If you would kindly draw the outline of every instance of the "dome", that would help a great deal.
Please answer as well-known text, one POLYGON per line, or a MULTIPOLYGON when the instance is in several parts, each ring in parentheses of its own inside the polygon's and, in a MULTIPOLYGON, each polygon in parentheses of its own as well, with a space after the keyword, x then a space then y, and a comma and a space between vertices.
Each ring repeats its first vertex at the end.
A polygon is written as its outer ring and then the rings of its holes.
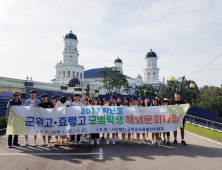
POLYGON ((70 78, 67 82, 68 87, 74 87, 78 85, 80 85, 80 80, 78 78, 72 77, 74 78, 70 78))
POLYGON ((152 51, 152 48, 149 53, 148 51, 148 53, 144 56, 147 57, 157 57, 156 53, 152 51))
POLYGON ((66 39, 68 38, 77 40, 77 36, 76 35, 72 33, 72 29, 69 34, 68 32, 65 36, 65 40, 66 39))
POLYGON ((117 62, 122 63, 122 61, 118 56, 116 60, 115 58, 114 64, 115 63, 117 62))

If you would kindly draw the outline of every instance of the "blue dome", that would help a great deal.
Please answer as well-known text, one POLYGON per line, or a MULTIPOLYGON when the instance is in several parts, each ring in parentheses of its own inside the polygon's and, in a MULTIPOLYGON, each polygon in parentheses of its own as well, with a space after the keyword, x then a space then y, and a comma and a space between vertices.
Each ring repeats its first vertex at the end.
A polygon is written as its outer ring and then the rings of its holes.
POLYGON ((156 53, 152 51, 152 48, 149 53, 148 51, 148 53, 144 56, 147 57, 157 57, 156 53))
POLYGON ((115 59, 114 63, 118 62, 121 63, 122 63, 122 60, 118 57, 119 58, 115 59))
POLYGON ((66 39, 68 38, 77 40, 77 36, 76 35, 72 33, 72 29, 69 34, 68 32, 65 36, 65 40, 66 39))
POLYGON ((76 85, 80 85, 80 82, 78 78, 72 77, 74 78, 70 78, 67 82, 68 87, 75 87, 76 85))

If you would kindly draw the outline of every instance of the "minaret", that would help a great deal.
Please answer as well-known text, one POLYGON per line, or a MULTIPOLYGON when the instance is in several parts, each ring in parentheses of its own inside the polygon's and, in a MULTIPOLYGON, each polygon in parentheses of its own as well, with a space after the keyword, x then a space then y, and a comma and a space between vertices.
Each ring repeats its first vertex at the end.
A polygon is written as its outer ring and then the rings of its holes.
POLYGON ((155 83, 159 83, 159 68, 157 68, 157 62, 158 58, 155 52, 151 51, 153 50, 151 48, 150 52, 148 52, 145 56, 145 69, 143 70, 144 74, 144 76, 143 80, 145 81, 144 83, 148 84, 148 83, 152 84, 155 83))
POLYGON ((115 58, 114 64, 114 68, 115 67, 119 68, 119 70, 122 74, 123 73, 122 66, 123 62, 122 61, 118 56, 116 60, 115 58))

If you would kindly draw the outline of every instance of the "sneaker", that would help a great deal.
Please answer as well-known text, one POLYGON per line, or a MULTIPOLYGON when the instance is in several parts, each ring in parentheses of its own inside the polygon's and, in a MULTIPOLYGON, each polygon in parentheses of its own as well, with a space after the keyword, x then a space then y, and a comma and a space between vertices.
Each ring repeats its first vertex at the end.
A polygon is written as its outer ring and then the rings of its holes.
POLYGON ((27 146, 27 145, 26 141, 25 143, 20 146, 25 147, 27 146))
POLYGON ((186 146, 187 145, 185 141, 181 141, 181 144, 186 146))
POLYGON ((92 139, 91 144, 92 145, 94 145, 95 141, 96 140, 92 139))
POLYGON ((71 141, 71 145, 74 145, 74 141, 71 141))
POLYGON ((142 144, 146 144, 147 143, 143 140, 142 139, 142 144))
POLYGON ((115 139, 112 139, 112 144, 115 144, 115 139))
POLYGON ((8 145, 8 148, 12 148, 12 145, 8 145))
POLYGON ((64 140, 63 142, 62 140, 61 145, 64 146, 65 144, 64 140))
POLYGON ((159 141, 163 141, 160 137, 159 140, 159 141))
POLYGON ((44 142, 40 145, 41 147, 45 146, 45 144, 44 142))
POLYGON ((155 141, 152 141, 152 145, 155 145, 155 141))
POLYGON ((159 144, 160 146, 160 142, 158 141, 156 141, 158 146, 159 144))
POLYGON ((33 140, 33 145, 31 145, 35 147, 37 145, 35 140, 34 142, 33 140))
POLYGON ((165 141, 167 140, 163 140, 163 143, 167 142, 165 141))
POLYGON ((107 139, 106 143, 108 146, 109 142, 109 139, 107 139))
POLYGON ((17 144, 13 144, 13 146, 20 146, 20 144, 16 143, 17 144))
POLYGON ((97 145, 100 145, 99 139, 96 140, 97 145))
POLYGON ((48 147, 51 147, 51 143, 48 143, 48 147))
POLYGON ((78 145, 82 145, 81 140, 80 142, 79 140, 78 145))
POLYGON ((88 137, 85 137, 83 140, 84 143, 87 143, 89 141, 88 137))
POLYGON ((170 145, 170 142, 167 142, 167 145, 170 145))
POLYGON ((173 143, 176 144, 177 144, 177 140, 175 138, 173 143))
POLYGON ((138 144, 141 144, 141 141, 139 139, 138 144))
POLYGON ((54 143, 55 146, 60 144, 59 141, 55 141, 55 145, 54 143))
POLYGON ((119 141, 119 137, 117 135, 116 140, 117 141, 119 141))

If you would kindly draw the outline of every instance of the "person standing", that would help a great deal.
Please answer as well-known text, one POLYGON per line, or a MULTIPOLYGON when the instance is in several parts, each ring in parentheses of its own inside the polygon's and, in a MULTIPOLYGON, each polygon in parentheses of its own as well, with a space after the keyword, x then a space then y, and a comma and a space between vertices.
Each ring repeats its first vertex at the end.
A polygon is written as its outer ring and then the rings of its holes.
MULTIPOLYGON (((37 91, 35 90, 31 90, 30 93, 31 98, 25 101, 24 106, 37 107, 41 102, 40 100, 36 99, 37 91)), ((24 144, 22 146, 24 147, 28 145, 29 145, 28 142, 28 135, 25 135, 25 140, 26 140, 24 144)), ((37 135, 34 135, 33 146, 34 146, 38 145, 36 143, 37 135)))
MULTIPOLYGON (((98 133, 92 133, 91 136, 91 145, 94 145, 96 139, 97 146, 98 145, 100 144, 99 140, 100 136, 99 138, 100 134, 98 133)), ((96 106, 100 105, 99 102, 98 98, 94 98, 93 101, 93 105, 96 106)))
MULTIPOLYGON (((157 141, 157 145, 160 145, 160 143, 158 139, 159 139, 159 133, 152 133, 152 146, 153 144, 154 146, 157 141), (155 143, 154 137, 156 137, 156 142, 155 143)), ((158 100, 157 99, 153 99, 152 102, 152 106, 158 106, 158 100)))
MULTIPOLYGON (((145 139, 145 133, 142 133, 143 139, 144 140, 140 141, 140 133, 137 133, 138 144, 142 144, 140 143, 145 144, 146 144, 145 139)), ((144 101, 142 97, 139 97, 138 100, 138 107, 145 107, 144 101)))
MULTIPOLYGON (((41 102, 38 106, 39 109, 41 107, 46 109, 50 108, 54 108, 54 107, 53 103, 49 102, 48 101, 48 95, 47 94, 43 94, 41 95, 42 103, 41 102)), ((43 143, 39 146, 45 146, 46 140, 46 136, 42 136, 43 140, 43 143)), ((51 147, 51 142, 50 139, 51 141, 51 136, 48 136, 48 147, 51 147)))
MULTIPOLYGON (((180 92, 176 92, 174 96, 176 98, 174 99, 176 100, 172 101, 172 105, 175 105, 186 104, 186 102, 180 99, 182 98, 180 98, 181 96, 180 92)), ((181 144, 183 145, 187 145, 184 139, 185 134, 184 130, 185 124, 185 118, 183 118, 183 128, 180 128, 181 134, 181 144)), ((177 144, 177 131, 178 130, 174 131, 174 138, 175 138, 173 143, 176 144, 177 144)), ((191 105, 189 105, 189 108, 191 108, 191 105)))
MULTIPOLYGON (((75 94, 74 96, 75 102, 74 102, 69 106, 83 106, 85 105, 81 102, 80 101, 80 95, 79 94, 75 94)), ((79 134, 77 134, 77 144, 80 145, 82 144, 80 138, 81 135, 79 134)), ((75 137, 75 135, 71 135, 71 145, 74 145, 75 137)))
MULTIPOLYGON (((22 100, 21 102, 19 99, 20 93, 18 91, 14 91, 16 92, 13 92, 13 99, 9 101, 7 105, 6 116, 6 123, 8 123, 9 111, 9 109, 13 106, 23 106, 22 100)), ((20 146, 20 144, 18 144, 18 135, 14 135, 13 146, 20 146)), ((12 148, 12 135, 8 135, 8 148, 12 148)))

